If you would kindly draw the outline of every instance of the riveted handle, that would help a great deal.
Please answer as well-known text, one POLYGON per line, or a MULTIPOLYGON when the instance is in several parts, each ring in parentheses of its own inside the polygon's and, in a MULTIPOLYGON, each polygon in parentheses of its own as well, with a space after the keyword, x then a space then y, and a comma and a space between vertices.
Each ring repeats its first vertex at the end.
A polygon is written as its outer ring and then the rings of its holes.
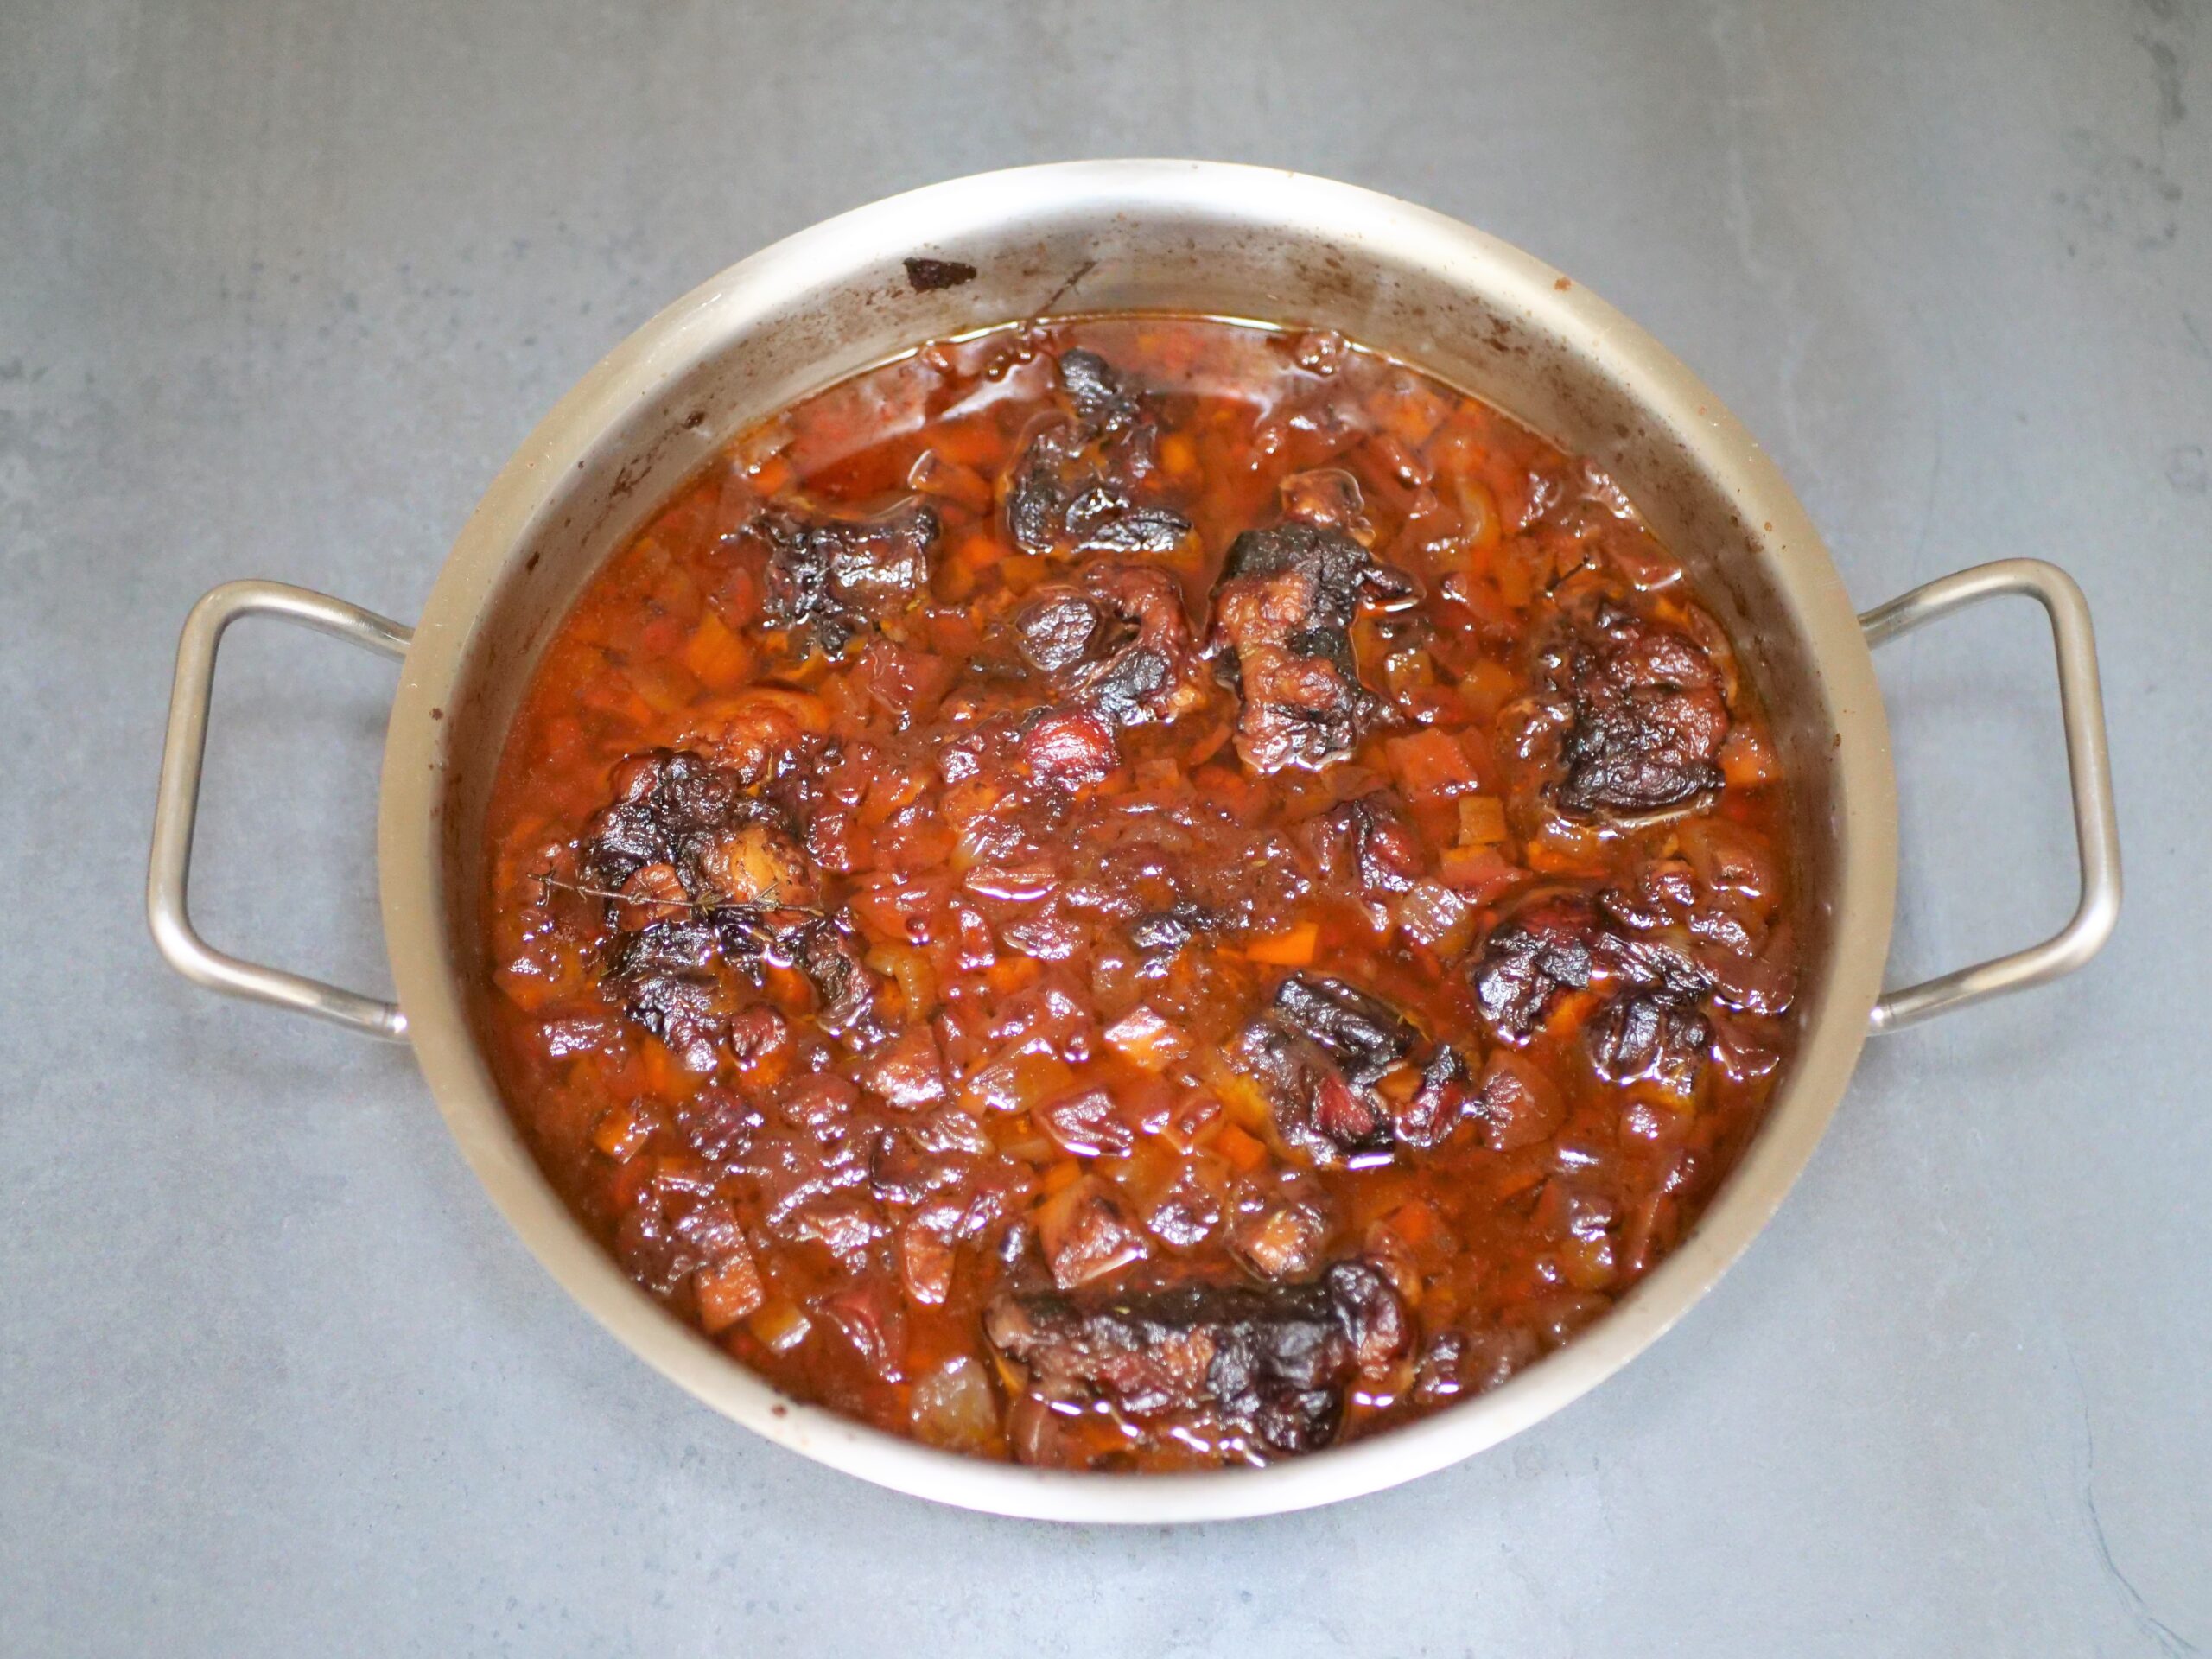
POLYGON ((188 980, 215 991, 308 1014, 376 1037, 401 1040, 406 1034, 405 1015, 396 1004, 276 968, 245 961, 209 946, 194 929, 188 914, 188 879, 215 664, 222 633, 239 616, 270 614, 392 658, 404 658, 413 634, 404 625, 329 596, 271 581, 246 580, 225 583, 203 596, 188 613, 180 642, 156 806, 147 891, 148 918, 156 946, 171 967, 188 980))
POLYGON ((1880 1033, 2063 976, 2086 964, 2109 939, 2116 924, 2123 890, 2114 804, 2094 632, 2087 601, 2076 583, 2058 567, 2037 559, 2012 559, 1984 564, 1929 582, 1867 612, 1859 620, 1869 644, 1875 646, 1981 601, 2008 594, 2031 596, 2044 608, 2052 628, 2080 866, 2080 894, 2073 918, 2056 934, 2035 945, 1885 994, 1872 1010, 1871 1029, 1880 1033))

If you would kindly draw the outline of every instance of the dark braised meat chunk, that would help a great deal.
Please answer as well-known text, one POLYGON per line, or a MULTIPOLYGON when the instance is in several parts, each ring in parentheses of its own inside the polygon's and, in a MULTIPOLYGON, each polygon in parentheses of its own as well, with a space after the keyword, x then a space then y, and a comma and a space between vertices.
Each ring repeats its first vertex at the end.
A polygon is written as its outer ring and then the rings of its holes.
POLYGON ((1713 1038, 1712 1026, 1699 1010, 1664 990, 1634 990, 1615 998, 1592 1020, 1586 1035, 1594 1069, 1607 1081, 1623 1084, 1649 1080, 1679 1096, 1690 1094, 1713 1038))
POLYGON ((828 1033, 855 1047, 868 1047, 888 1034, 876 1010, 880 983, 863 961, 861 947, 850 931, 836 919, 821 918, 798 929, 791 959, 815 990, 817 1004, 814 1022, 828 1033))
POLYGON ((1274 1004, 1275 1019, 1320 1046, 1351 1082, 1363 1085, 1373 1084, 1409 1054, 1418 1036, 1413 1026, 1388 1004, 1337 979, 1300 973, 1287 977, 1279 988, 1274 1004))
POLYGON ((885 1035, 874 1012, 877 982, 862 961, 861 947, 841 921, 810 910, 817 874, 775 806, 746 794, 734 773, 689 752, 656 751, 626 763, 617 772, 617 799, 594 819, 582 849, 580 869, 607 904, 617 930, 607 974, 627 1016, 671 1045, 694 1069, 705 1069, 742 1000, 728 969, 775 954, 799 969, 817 994, 817 1023, 825 1033, 861 1047, 885 1035))
POLYGON ((1477 1110, 1478 1103, 1478 1081, 1461 1052, 1446 1043, 1436 1046, 1423 1064, 1419 1086, 1410 1100, 1392 1111, 1392 1137, 1397 1144, 1416 1150, 1427 1150, 1442 1141, 1461 1121, 1477 1110))
POLYGON ((1383 1001, 1335 979, 1298 973, 1281 982, 1271 1009, 1246 1027, 1236 1042, 1236 1058, 1268 1098, 1283 1138, 1323 1161, 1389 1146, 1393 1139, 1389 1114, 1372 1085, 1411 1053, 1419 1036, 1411 1024, 1383 1001))
POLYGON ((736 1004, 732 984, 721 976, 722 943, 717 926, 702 917, 656 924, 621 938, 613 952, 607 979, 619 995, 625 1015, 669 1046, 689 1068, 702 1071, 712 1068, 715 1050, 727 1034, 736 1004))
POLYGON ((1196 938, 1216 931, 1223 925, 1223 918, 1204 906, 1183 900, 1165 910, 1141 914, 1130 922, 1128 931, 1132 943, 1141 951, 1173 953, 1196 938))
POLYGON ((1549 796, 1561 811, 1578 817, 1637 816, 1680 807, 1716 788, 1722 780, 1716 760, 1731 725, 1721 677, 1706 652, 1685 632, 1641 617, 1626 605, 1609 596, 1598 601, 1586 620, 1566 625, 1540 655, 1536 664, 1548 688, 1515 715, 1521 728, 1511 746, 1541 768, 1549 796))
POLYGON ((1121 1295, 1041 1294, 1001 1295, 985 1312, 986 1335, 1001 1354, 1027 1369, 1027 1395, 1049 1410, 1099 1405, 1156 1429, 1168 1422, 1255 1462, 1317 1450, 1332 1442, 1343 1421, 1347 1392, 1363 1368, 1380 1368, 1402 1356, 1410 1340, 1409 1318, 1397 1294, 1380 1272, 1363 1262, 1344 1262, 1332 1266, 1316 1281, 1268 1287, 1203 1283, 1121 1295))
POLYGON ((872 624, 905 607, 925 591, 940 525, 934 508, 921 500, 911 500, 873 518, 803 518, 779 508, 758 512, 738 533, 759 538, 766 549, 765 599, 767 619, 774 626, 790 628, 810 626, 817 642, 833 657, 872 624))
POLYGON ((1238 753, 1255 772, 1270 773, 1294 766, 1319 770, 1349 754, 1369 728, 1382 717, 1388 705, 1358 681, 1348 632, 1363 593, 1399 597, 1408 591, 1403 577, 1376 563, 1359 543, 1338 531, 1295 521, 1266 530, 1246 531, 1233 543, 1214 593, 1214 644, 1233 652, 1243 702, 1236 741, 1238 753))
POLYGON ((1062 389, 1080 419, 1103 429, 1116 429, 1137 417, 1140 407, 1137 395, 1098 353, 1078 348, 1063 353, 1056 364, 1062 389))
POLYGON ((1379 791, 1341 803, 1315 820, 1308 834, 1325 871, 1353 880, 1370 896, 1379 898, 1406 893, 1422 877, 1425 861, 1420 841, 1395 800, 1389 792, 1379 791))
POLYGON ((706 890, 704 866, 722 838, 752 819, 757 810, 736 772, 716 766, 695 753, 657 750, 626 761, 615 772, 616 799, 594 819, 582 844, 581 867, 587 880, 608 892, 621 889, 640 869, 652 865, 672 866, 692 893, 706 890))
POLYGON ((1025 551, 1039 554, 1086 551, 1160 555, 1174 551, 1192 530, 1189 519, 1166 506, 1140 499, 1142 475, 1150 473, 1153 429, 1140 397, 1097 354, 1076 349, 1062 354, 1057 365, 1063 395, 1074 416, 1052 416, 1035 428, 1014 470, 1007 498, 1007 531, 1025 551))
POLYGON ((626 1016, 664 1041, 695 1071, 711 1070, 714 1050, 728 1039, 743 1009, 760 1007, 746 970, 769 957, 786 961, 806 978, 817 998, 814 1023, 825 1033, 859 1050, 870 1047, 889 1034, 877 1011, 880 982, 862 960, 861 950, 839 918, 750 905, 724 905, 619 932, 609 955, 607 977, 626 1016))
POLYGON ((1587 988, 1596 970, 1606 933, 1588 897, 1571 891, 1537 894, 1492 931, 1472 969, 1473 986, 1484 1019, 1494 1034, 1510 1042, 1523 1043, 1540 1027, 1561 991, 1587 988))
POLYGON ((1171 721, 1205 702, 1208 691, 1178 584, 1166 570, 1109 559, 1087 565, 1075 582, 1043 589, 1015 615, 1017 645, 1027 664, 1050 678, 1061 695, 1090 705, 1116 725, 1171 721))
POLYGON ((1493 1034, 1509 1044, 1525 1045, 1544 1024, 1565 992, 1591 990, 1605 997, 1583 1033, 1595 1071, 1609 1081, 1623 1083, 1649 1079, 1682 1095, 1690 1092, 1712 1039, 1712 1027, 1698 1006, 1716 988, 1713 976, 1683 950, 1661 938, 1625 936, 1611 925, 1591 896, 1577 890, 1537 894, 1492 931, 1472 969, 1473 988, 1485 1021, 1493 1034))

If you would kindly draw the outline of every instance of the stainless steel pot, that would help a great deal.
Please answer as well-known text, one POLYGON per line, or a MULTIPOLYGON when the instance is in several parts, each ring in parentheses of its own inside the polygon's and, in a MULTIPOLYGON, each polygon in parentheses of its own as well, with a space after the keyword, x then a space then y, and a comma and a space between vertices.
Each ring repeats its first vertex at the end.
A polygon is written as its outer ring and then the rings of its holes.
POLYGON ((226 583, 196 605, 183 630, 157 804, 147 903, 156 944, 176 970, 206 986, 411 1043, 450 1128, 496 1204, 569 1293, 646 1361, 710 1405, 777 1443, 878 1484, 978 1510, 1055 1519, 1154 1522, 1286 1511, 1388 1487, 1479 1452, 1566 1405, 1654 1341, 1710 1287, 1773 1213, 1821 1135, 1867 1036, 2072 971, 2110 936, 2120 899, 2118 854, 2091 623, 2076 585, 2050 564, 2017 559, 1955 574, 1856 617, 1813 524, 1770 460, 1708 390, 1657 343, 1586 290, 1518 250, 1428 211, 1354 188, 1292 174, 1202 162, 1108 162, 1033 168, 964 179, 874 204, 800 233, 733 267, 652 319, 565 397, 496 479, 459 538, 413 631, 334 599, 266 582, 226 583), (1395 1433, 1262 1471, 1132 1478, 1045 1471, 969 1460, 890 1436, 781 1395, 639 1292, 574 1220, 537 1168, 504 1109, 473 1023, 483 810, 504 735, 540 648, 601 561, 725 440, 766 412, 929 339, 1039 315, 1147 308, 1330 327, 1476 392, 1611 471, 1723 616, 1772 713, 1792 784, 1807 906, 1799 1052, 1750 1151, 1682 1246, 1580 1339, 1491 1392, 1395 1433), (383 914, 397 1001, 388 1002, 223 954, 201 941, 188 918, 187 880, 211 678, 223 629, 251 613, 280 615, 403 660, 383 766, 378 843, 383 914), (1895 897, 1897 815, 1887 728, 1869 646, 1998 594, 2034 597, 2052 621, 2081 861, 2080 906, 2063 931, 2032 948, 1885 995, 1880 984, 1895 897))

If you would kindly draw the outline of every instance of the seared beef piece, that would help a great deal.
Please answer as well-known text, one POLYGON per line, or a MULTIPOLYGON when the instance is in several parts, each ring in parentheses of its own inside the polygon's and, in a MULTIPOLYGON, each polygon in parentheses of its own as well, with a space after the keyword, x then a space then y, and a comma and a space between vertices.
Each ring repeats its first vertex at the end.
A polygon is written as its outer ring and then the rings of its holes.
POLYGON ((1353 1084, 1365 1085, 1376 1082, 1409 1054, 1418 1035, 1412 1025, 1386 1003, 1338 980, 1301 973, 1290 976, 1279 987, 1274 1006, 1277 1020, 1319 1045, 1353 1084))
POLYGON ((1038 427, 1016 465, 1006 499, 1009 534, 1024 550, 1036 554, 1091 551, 1163 554, 1173 551, 1192 531, 1189 520, 1169 508, 1140 500, 1135 486, 1138 459, 1148 456, 1152 432, 1140 397, 1096 353, 1071 350, 1058 360, 1061 385, 1075 418, 1055 417, 1038 427))
POLYGON ((1062 588, 1042 592, 1015 615, 1014 625, 1022 657, 1039 672, 1057 676, 1086 662, 1106 621, 1102 607, 1078 589, 1062 588))
POLYGON ((1139 411, 1138 396, 1100 355, 1080 348, 1064 353, 1058 360, 1057 370, 1063 390, 1079 418, 1102 427, 1114 427, 1134 418, 1139 411))
POLYGON ((1576 892, 1554 892, 1536 895, 1491 932, 1472 969, 1473 986, 1484 1020, 1496 1036, 1516 1045, 1526 1042, 1544 1020, 1560 991, 1589 987, 1607 935, 1587 897, 1576 892))
POLYGON ((1140 916, 1131 922, 1128 930, 1132 943, 1146 952, 1173 952, 1198 935, 1217 930, 1222 924, 1222 918, 1206 907, 1192 902, 1179 902, 1166 910, 1140 916))
POLYGON ((1431 1148, 1447 1137, 1462 1119, 1478 1109, 1477 1078, 1458 1048, 1440 1043, 1424 1062, 1420 1085, 1411 1098, 1391 1112, 1392 1137, 1396 1143, 1419 1151, 1431 1148))
POLYGON ((1391 793, 1377 791, 1352 800, 1342 802, 1316 819, 1308 833, 1319 861, 1329 874, 1353 880, 1372 898, 1406 893, 1421 878, 1424 862, 1419 841, 1391 793))
POLYGON ((1548 694, 1536 699, 1533 720, 1524 713, 1521 747, 1544 771, 1548 794, 1561 811, 1577 817, 1633 817, 1682 806, 1720 785, 1717 755, 1730 728, 1730 717, 1720 675, 1703 649, 1686 633, 1639 616, 1618 599, 1602 598, 1586 618, 1567 623, 1540 656, 1537 668, 1550 685, 1548 694))
POLYGON ((716 766, 695 753, 658 750, 626 760, 616 773, 616 800, 593 820, 582 848, 581 869, 587 880, 606 893, 619 890, 641 867, 663 863, 675 866, 692 896, 703 895, 708 887, 703 866, 724 836, 763 815, 761 807, 747 796, 736 772, 716 766))
POLYGON ((796 906, 811 893, 812 871, 775 806, 745 793, 737 775, 689 752, 655 751, 626 762, 617 775, 617 799, 594 818, 581 849, 580 870, 596 892, 614 895, 641 870, 675 870, 688 908, 671 903, 607 904, 620 927, 607 974, 628 1017, 664 1040, 691 1065, 704 1070, 740 1002, 727 969, 779 949, 816 985, 823 1028, 863 1046, 880 1034, 874 1017, 874 982, 854 943, 836 922, 796 906))
POLYGON ((1694 1007, 1663 990, 1634 990, 1615 998, 1592 1019, 1585 1034, 1593 1066, 1600 1077, 1615 1083, 1649 1081, 1679 1096, 1691 1094, 1713 1039, 1713 1029, 1707 1018, 1694 1007))
POLYGON ((726 1035, 734 1005, 729 989, 717 971, 722 957, 721 935, 713 921, 696 916, 680 920, 660 922, 624 936, 615 947, 607 977, 621 999, 624 1014, 652 1034, 663 1039, 684 1064, 700 1071, 711 1068, 714 1049, 726 1035))
POLYGON ((796 887, 809 879, 804 857, 780 827, 778 809, 744 793, 734 772, 713 766, 694 753, 659 751, 628 762, 618 778, 618 799, 595 818, 580 862, 586 878, 610 893, 649 864, 672 866, 695 908, 690 914, 627 928, 614 944, 607 975, 630 1017, 702 1069, 726 1033, 737 1001, 726 969, 778 949, 812 982, 821 1002, 822 1028, 863 1047, 882 1035, 874 1014, 875 981, 861 959, 861 950, 835 920, 780 904, 777 887, 796 887), (734 887, 745 889, 742 902, 732 902, 734 887))
POLYGON ((667 1043, 694 1070, 709 1069, 713 1049, 727 1041, 744 1005, 755 1001, 739 969, 772 951, 799 969, 817 993, 819 1027, 856 1048, 868 1048, 888 1034, 876 1007, 880 982, 862 960, 860 947, 837 920, 803 911, 724 906, 619 935, 612 949, 607 976, 627 1017, 667 1043))
POLYGON ((1300 973, 1282 982, 1271 1010, 1248 1026, 1237 1039, 1235 1058, 1269 1100, 1283 1139, 1322 1160, 1387 1147, 1393 1140, 1389 1114, 1371 1085, 1411 1052, 1418 1036, 1413 1027, 1386 1003, 1337 980, 1300 973))
POLYGON ((1365 550, 1342 532, 1292 521, 1270 529, 1244 532, 1233 543, 1214 594, 1214 644, 1233 653, 1243 705, 1236 739, 1239 754, 1254 771, 1268 774, 1293 766, 1318 770, 1347 756, 1388 706, 1358 681, 1348 632, 1363 591, 1395 595, 1406 592, 1403 576, 1374 562, 1365 550))
POLYGON ((929 504, 915 499, 872 519, 806 518, 777 507, 760 512, 737 532, 757 538, 766 546, 766 611, 770 623, 790 629, 810 625, 815 640, 830 655, 839 654, 857 633, 900 608, 925 589, 939 527, 937 514, 929 504))
POLYGON ((1143 1426, 1244 1440, 1243 1454, 1254 1461, 1319 1449, 1332 1442, 1341 1427, 1347 1393, 1363 1365, 1378 1369, 1402 1356, 1409 1340, 1410 1319, 1396 1292, 1376 1269, 1363 1262, 1342 1262, 1307 1283, 1268 1287, 1200 1284, 1127 1294, 1001 1294, 985 1310, 985 1333, 998 1352, 1027 1369, 1029 1394, 1046 1404, 1081 1408, 1099 1402, 1143 1426))
POLYGON ((1319 1161, 1326 1162, 1389 1147, 1392 1135, 1384 1104, 1371 1090, 1351 1084, 1320 1045, 1268 1016, 1248 1025, 1236 1040, 1231 1058, 1256 1084, 1271 1106, 1278 1130, 1287 1143, 1302 1148, 1319 1161))
POLYGON ((1584 1033, 1595 1071, 1614 1083, 1650 1079, 1687 1095, 1712 1040, 1711 1025, 1696 1006, 1714 990, 1713 976, 1682 950, 1659 938, 1626 937, 1613 929, 1588 895, 1573 890, 1538 893, 1491 932, 1471 971, 1476 997, 1491 1033, 1508 1044, 1522 1045, 1541 1027, 1562 990, 1595 988, 1609 996, 1584 1033))
POLYGON ((810 982, 818 1001, 814 1021, 820 1028, 857 1049, 871 1046, 890 1033, 876 1007, 880 982, 863 962, 861 946, 850 931, 836 918, 816 918, 798 930, 789 944, 792 963, 810 982))
POLYGON ((1159 569, 1110 560, 1087 564, 1075 582, 1041 590, 1014 618, 1020 650, 1032 666, 1050 677, 1062 695, 1090 706, 1117 726, 1173 720, 1200 705, 1208 695, 1179 588, 1173 576, 1159 569))

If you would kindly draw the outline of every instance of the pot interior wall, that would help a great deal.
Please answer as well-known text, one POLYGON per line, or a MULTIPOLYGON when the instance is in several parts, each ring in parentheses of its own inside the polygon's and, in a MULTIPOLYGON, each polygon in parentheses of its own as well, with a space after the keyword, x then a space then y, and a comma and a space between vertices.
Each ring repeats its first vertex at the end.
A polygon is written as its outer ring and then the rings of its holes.
MULTIPOLYGON (((779 406, 925 340, 1026 317, 1129 309, 1198 313, 1335 329, 1475 393, 1612 473, 1723 618, 1772 716, 1791 782, 1800 848, 1802 1023, 1817 1023, 1830 1001, 1844 831, 1834 756, 1839 718, 1809 646, 1817 623, 1783 576, 1793 560, 1827 563, 1793 502, 1784 515, 1716 448, 1707 423, 1681 395, 1681 372, 1619 344, 1626 327, 1592 301, 1563 309, 1553 274, 1508 249, 1468 249, 1464 229, 1384 246, 1286 223, 1281 203, 1149 212, 1141 219, 1045 200, 1027 204, 1017 235, 971 213, 969 225, 933 222, 922 192, 784 243, 678 305, 656 340, 618 351, 543 428, 598 432, 582 453, 547 447, 547 470, 520 546, 496 573, 464 647, 460 695, 445 713, 442 901, 450 966, 465 983, 481 983, 476 909, 485 803, 509 721, 545 639, 601 563, 732 435, 779 406), (975 275, 947 287, 918 288, 903 262, 909 256, 971 264, 975 275), (886 239, 884 210, 911 203, 908 240, 886 239), (753 288, 791 297, 733 301, 753 288), (778 280, 742 283, 758 268, 778 280)), ((1449 223, 1408 209, 1416 227, 1449 223)))

